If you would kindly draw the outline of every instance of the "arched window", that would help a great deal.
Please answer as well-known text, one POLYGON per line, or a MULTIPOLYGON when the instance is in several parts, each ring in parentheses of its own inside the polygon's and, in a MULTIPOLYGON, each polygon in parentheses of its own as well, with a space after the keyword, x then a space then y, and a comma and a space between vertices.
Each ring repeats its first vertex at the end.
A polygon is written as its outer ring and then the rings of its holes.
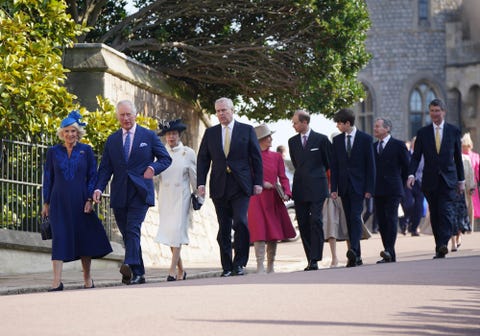
POLYGON ((409 102, 410 130, 410 137, 415 136, 418 129, 427 124, 431 122, 429 114, 428 104, 434 99, 438 97, 434 90, 429 84, 425 83, 418 83, 413 89, 410 94, 409 102))
POLYGON ((429 22, 429 0, 419 0, 418 3, 418 25, 422 27, 427 27, 429 22))
POLYGON ((364 85, 365 98, 354 106, 354 110, 356 115, 356 120, 355 125, 361 130, 369 134, 373 134, 374 111, 373 110, 373 100, 372 95, 368 87, 364 85))

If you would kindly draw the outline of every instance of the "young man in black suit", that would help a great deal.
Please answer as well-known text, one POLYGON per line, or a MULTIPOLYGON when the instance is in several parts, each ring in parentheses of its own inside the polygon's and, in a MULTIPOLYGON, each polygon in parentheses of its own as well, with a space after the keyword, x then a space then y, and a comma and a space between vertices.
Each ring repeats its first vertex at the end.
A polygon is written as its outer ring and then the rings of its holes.
POLYGON ((357 129, 354 125, 355 119, 355 115, 353 111, 349 109, 341 109, 334 116, 334 120, 337 124, 337 127, 341 133, 333 138, 333 150, 331 172, 331 196, 334 200, 340 195, 347 223, 348 232, 350 243, 350 248, 347 252, 347 267, 355 267, 363 264, 361 257, 360 241, 362 234, 362 211, 365 198, 369 199, 372 195, 374 191, 375 173, 375 165, 373 149, 373 140, 371 136, 357 129))
POLYGON ((261 152, 256 135, 252 126, 234 120, 234 106, 232 100, 228 98, 220 98, 215 103, 215 110, 220 124, 209 128, 205 131, 199 150, 197 161, 197 183, 199 196, 204 197, 207 174, 211 165, 210 184, 210 195, 214 204, 219 224, 217 239, 220 249, 220 254, 223 271, 222 276, 227 277, 231 275, 243 275, 249 254, 249 234, 247 220, 247 213, 250 196, 260 194, 263 188, 263 169, 261 152), (233 227, 234 233, 234 246, 235 254, 232 261, 232 252, 231 231, 233 227))
POLYGON ((293 180, 292 194, 295 205, 295 209, 301 237, 308 263, 304 271, 318 270, 318 261, 322 260, 323 254, 324 235, 323 230, 323 213, 322 215, 323 204, 328 194, 328 183, 326 171, 329 169, 331 157, 331 143, 326 136, 315 132, 309 127, 310 117, 309 113, 303 110, 297 110, 292 119, 293 126, 298 134, 289 139, 288 143, 291 160, 295 169, 293 180))
POLYGON ((465 181, 461 149, 461 137, 460 130, 455 126, 445 122, 446 107, 444 102, 439 99, 433 99, 429 105, 429 113, 432 123, 419 129, 417 133, 415 144, 408 171, 409 175, 406 187, 412 188, 415 182, 415 173, 422 157, 424 158, 424 163, 422 183, 422 189, 429 205, 430 219, 432 230, 435 240, 435 255, 433 259, 444 258, 448 251, 448 242, 452 235, 452 225, 453 217, 456 216, 454 201, 456 192, 465 192, 465 181))
POLYGON ((392 123, 389 119, 383 118, 376 118, 374 125, 374 136, 379 140, 373 144, 373 148, 375 155, 376 177, 374 198, 375 206, 375 214, 377 217, 380 233, 384 249, 379 255, 383 258, 376 263, 383 263, 396 262, 395 244, 397 235, 398 219, 398 209, 400 202, 405 195, 404 188, 408 175, 409 156, 407 147, 404 142, 391 137, 392 123))

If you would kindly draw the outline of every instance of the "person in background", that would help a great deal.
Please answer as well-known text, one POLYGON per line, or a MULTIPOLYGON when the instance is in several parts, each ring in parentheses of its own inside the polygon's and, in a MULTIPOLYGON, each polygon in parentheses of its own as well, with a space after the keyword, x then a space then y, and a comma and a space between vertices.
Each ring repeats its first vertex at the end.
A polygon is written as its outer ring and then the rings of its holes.
POLYGON ((281 154, 284 161, 286 175, 289 180, 290 186, 292 185, 294 172, 294 168, 291 160, 287 158, 287 150, 285 146, 281 145, 277 146, 276 151, 281 154))
POLYGON ((170 166, 172 160, 155 132, 136 124, 137 111, 133 103, 127 100, 121 100, 116 107, 116 115, 121 127, 107 138, 98 172, 98 181, 92 198, 96 203, 100 202, 103 191, 113 175, 111 183, 110 206, 113 210, 117 225, 122 235, 125 248, 124 264, 120 268, 123 283, 128 285, 145 284, 145 272, 140 241, 141 235, 141 226, 145 218, 148 208, 155 205, 155 196, 153 178, 170 166))
POLYGON ((245 274, 244 268, 248 261, 250 240, 248 227, 247 214, 250 197, 261 193, 263 188, 263 171, 261 151, 253 127, 249 125, 234 120, 234 105, 231 99, 223 97, 216 100, 215 109, 220 124, 211 127, 206 130, 201 142, 197 158, 197 188, 199 197, 204 197, 206 192, 205 186, 208 172, 211 167, 210 182, 210 195, 214 204, 219 225, 217 239, 220 249, 221 262, 223 271, 221 277, 228 277, 235 275, 241 276, 245 274), (232 244, 231 233, 233 227, 234 233, 234 246, 235 254, 232 260, 232 244))
POLYGON ((323 227, 323 207, 326 197, 328 197, 328 188, 327 171, 330 167, 332 152, 331 144, 327 136, 313 131, 310 127, 310 114, 304 110, 297 110, 292 118, 292 123, 297 134, 289 139, 288 144, 291 159, 295 169, 292 194, 295 205, 295 210, 303 246, 308 263, 305 271, 318 270, 318 261, 322 261, 323 253, 324 238, 323 227))
POLYGON ((274 272, 274 263, 277 247, 277 241, 295 237, 296 234, 284 202, 289 200, 291 196, 289 181, 285 174, 285 168, 282 156, 278 153, 269 150, 272 144, 272 131, 264 124, 255 127, 255 131, 261 150, 263 166, 263 190, 261 194, 252 196, 250 200, 248 211, 248 225, 250 233, 250 242, 254 244, 254 248, 257 262, 257 273, 261 274, 265 272, 264 264, 265 256, 265 246, 267 257, 267 266, 266 273, 270 273, 274 272), (280 194, 276 189, 281 187, 280 194), (282 194, 283 198, 279 195, 282 194))
POLYGON ((452 236, 453 225, 452 221, 455 214, 455 200, 456 194, 465 191, 465 181, 461 150, 460 130, 455 126, 445 122, 446 106, 441 99, 433 99, 429 105, 429 113, 432 123, 419 129, 417 133, 415 144, 409 167, 408 187, 412 188, 415 183, 415 174, 423 155, 424 161, 422 184, 422 189, 428 202, 431 226, 435 241, 435 252, 434 259, 443 259, 448 252, 448 243, 452 236))
POLYGON ((183 145, 180 139, 182 132, 186 129, 186 125, 181 122, 181 118, 168 122, 164 123, 160 126, 161 130, 158 135, 165 136, 166 142, 166 148, 172 160, 172 164, 159 175, 158 204, 160 218, 156 241, 170 247, 172 255, 167 281, 185 280, 187 274, 184 269, 181 257, 181 246, 189 244, 188 227, 190 222, 191 204, 191 192, 196 189, 196 155, 193 149, 183 145))
POLYGON ((462 241, 462 235, 466 232, 472 232, 472 217, 473 213, 469 212, 472 208, 468 208, 468 204, 472 205, 472 196, 476 188, 473 169, 468 155, 462 153, 462 158, 465 177, 465 192, 463 193, 456 194, 455 214, 453 222, 453 235, 451 241, 451 252, 456 252, 461 245, 462 241))
POLYGON ((72 111, 61 123, 56 134, 63 143, 49 148, 47 152, 43 175, 43 196, 44 202, 41 216, 49 218, 52 232, 52 250, 53 282, 50 291, 62 291, 64 287, 62 281, 63 263, 81 259, 84 282, 84 288, 94 288, 94 283, 91 277, 91 258, 100 258, 113 251, 103 226, 93 209, 91 196, 97 179, 96 160, 91 146, 79 142, 85 133, 84 128, 85 124, 80 121, 82 117, 78 111, 72 111))
POLYGON ((374 127, 374 136, 379 140, 373 144, 375 156, 376 176, 374 197, 375 205, 375 211, 378 221, 379 229, 384 249, 379 255, 383 258, 376 263, 385 263, 396 262, 396 257, 395 244, 397 235, 398 221, 398 210, 401 200, 404 195, 404 189, 408 174, 409 157, 407 148, 404 142, 394 138, 391 135, 393 125, 389 119, 381 117, 375 120, 374 127))
MULTIPOLYGON (((470 160, 471 165, 474 173, 474 177, 476 186, 480 186, 480 155, 473 151, 473 142, 471 138, 470 133, 465 133, 461 139, 462 143, 462 153, 468 155, 470 160)), ((473 215, 471 218, 471 227, 473 231, 475 228, 475 222, 480 220, 480 202, 479 189, 476 187, 471 198, 471 202, 466 204, 469 208, 469 215, 473 210, 473 215)))
POLYGON ((350 244, 350 248, 347 252, 348 261, 346 267, 353 267, 362 265, 360 242, 363 231, 362 211, 365 197, 367 199, 371 198, 375 188, 375 173, 376 173, 373 149, 373 140, 371 136, 357 129, 354 124, 355 120, 355 115, 353 111, 349 109, 340 109, 334 116, 334 120, 337 124, 337 127, 341 133, 333 138, 333 150, 331 174, 331 196, 333 200, 340 196, 345 214, 348 230, 350 244))

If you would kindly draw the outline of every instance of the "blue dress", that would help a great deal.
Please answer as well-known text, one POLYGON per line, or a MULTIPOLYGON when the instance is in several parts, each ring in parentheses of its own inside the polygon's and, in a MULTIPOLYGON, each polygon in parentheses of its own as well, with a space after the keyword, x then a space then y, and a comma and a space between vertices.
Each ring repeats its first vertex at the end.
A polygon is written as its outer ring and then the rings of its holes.
POLYGON ((65 145, 56 145, 48 149, 44 170, 43 192, 44 202, 49 204, 49 215, 52 231, 52 260, 62 260, 66 262, 76 260, 83 256, 89 256, 93 258, 100 258, 113 251, 102 223, 94 212, 88 214, 83 212, 87 199, 92 196, 97 177, 97 166, 93 151, 89 145, 78 143, 73 148, 69 159, 65 145))

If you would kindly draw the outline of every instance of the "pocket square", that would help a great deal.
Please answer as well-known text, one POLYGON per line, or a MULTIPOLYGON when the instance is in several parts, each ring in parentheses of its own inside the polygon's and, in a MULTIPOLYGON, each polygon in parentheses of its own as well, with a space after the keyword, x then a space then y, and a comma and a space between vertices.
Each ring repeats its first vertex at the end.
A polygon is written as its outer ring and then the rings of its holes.
POLYGON ((311 148, 310 151, 317 151, 320 149, 318 148, 311 148))
POLYGON ((141 148, 147 146, 148 146, 148 144, 143 142, 139 144, 141 145, 139 147, 141 148))

